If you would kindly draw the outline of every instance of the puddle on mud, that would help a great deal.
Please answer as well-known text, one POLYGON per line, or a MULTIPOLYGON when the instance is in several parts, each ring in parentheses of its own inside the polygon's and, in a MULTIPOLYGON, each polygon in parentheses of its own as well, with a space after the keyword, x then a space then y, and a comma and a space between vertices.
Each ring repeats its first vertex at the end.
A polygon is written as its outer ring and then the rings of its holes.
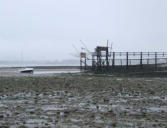
POLYGON ((69 71, 64 71, 66 70, 62 71, 64 70, 60 71, 36 71, 32 74, 37 75, 50 74, 55 74, 68 73, 80 73, 81 71, 80 70, 76 71, 71 71, 73 70, 69 71))

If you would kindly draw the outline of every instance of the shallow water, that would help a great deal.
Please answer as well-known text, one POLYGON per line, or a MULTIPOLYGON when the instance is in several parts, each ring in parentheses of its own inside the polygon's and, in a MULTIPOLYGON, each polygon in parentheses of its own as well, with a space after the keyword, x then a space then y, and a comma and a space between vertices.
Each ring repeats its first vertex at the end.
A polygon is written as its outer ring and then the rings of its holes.
POLYGON ((49 74, 55 74, 68 73, 79 73, 80 71, 81 70, 76 71, 70 70, 72 71, 61 70, 59 71, 36 71, 32 74, 36 75, 49 74))
POLYGON ((48 76, 52 75, 64 73, 66 74, 69 73, 77 73, 81 72, 80 69, 53 69, 55 68, 51 69, 44 69, 46 68, 40 69, 35 69, 34 67, 34 71, 33 74, 29 73, 20 73, 20 69, 22 68, 0 68, 0 76, 42 76, 40 75, 44 76, 43 75, 45 76, 50 75, 48 76))

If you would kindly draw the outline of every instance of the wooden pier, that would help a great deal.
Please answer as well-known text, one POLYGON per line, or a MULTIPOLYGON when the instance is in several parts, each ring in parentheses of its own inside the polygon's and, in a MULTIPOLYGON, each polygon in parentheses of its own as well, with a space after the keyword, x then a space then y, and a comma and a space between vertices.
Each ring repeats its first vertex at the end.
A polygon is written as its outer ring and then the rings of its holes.
POLYGON ((96 71, 111 71, 116 70, 116 69, 129 71, 133 69, 134 67, 139 70, 146 70, 150 68, 151 66, 151 70, 157 70, 160 65, 164 65, 167 64, 167 52, 109 52, 109 47, 105 47, 97 46, 94 52, 91 52, 91 57, 89 54, 89 56, 85 53, 81 53, 80 65, 81 69, 90 69, 96 71))

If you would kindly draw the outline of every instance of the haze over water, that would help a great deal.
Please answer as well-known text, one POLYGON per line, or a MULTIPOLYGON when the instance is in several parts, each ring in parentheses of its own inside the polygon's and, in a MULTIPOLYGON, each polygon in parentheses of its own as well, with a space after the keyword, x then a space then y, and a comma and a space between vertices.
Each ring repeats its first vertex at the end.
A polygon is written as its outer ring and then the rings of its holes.
POLYGON ((25 60, 55 60, 76 59, 70 53, 77 54, 71 44, 75 44, 78 50, 82 48, 81 39, 92 52, 97 45, 106 45, 106 40, 114 43, 114 51, 167 51, 167 7, 166 9, 167 1, 165 0, 0 0, 0 7, 0 60, 12 60, 10 61, 20 60, 20 54, 22 53, 25 60))

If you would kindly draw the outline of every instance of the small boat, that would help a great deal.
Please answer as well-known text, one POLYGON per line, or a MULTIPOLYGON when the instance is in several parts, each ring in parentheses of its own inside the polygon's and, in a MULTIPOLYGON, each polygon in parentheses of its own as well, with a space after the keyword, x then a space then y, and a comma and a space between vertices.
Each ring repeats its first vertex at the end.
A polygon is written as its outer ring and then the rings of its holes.
POLYGON ((34 69, 32 68, 24 68, 20 70, 19 69, 20 73, 33 73, 34 71, 34 69))

